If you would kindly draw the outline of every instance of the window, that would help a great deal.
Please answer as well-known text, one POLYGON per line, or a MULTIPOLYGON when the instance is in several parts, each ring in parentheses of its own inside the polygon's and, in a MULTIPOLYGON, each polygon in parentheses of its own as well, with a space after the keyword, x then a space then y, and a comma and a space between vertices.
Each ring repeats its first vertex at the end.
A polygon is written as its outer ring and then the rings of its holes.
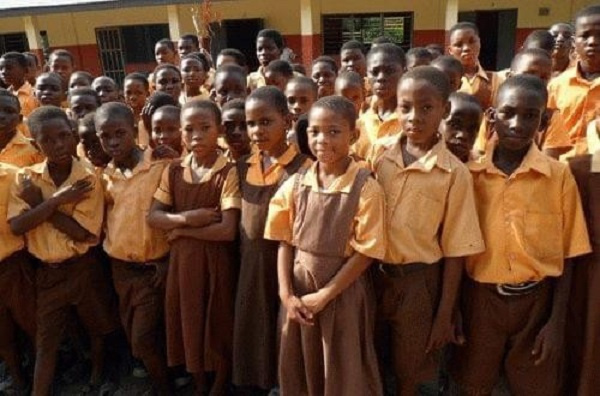
POLYGON ((145 25, 125 26, 121 27, 121 35, 123 42, 124 51, 126 59, 126 63, 146 63, 155 61, 154 50, 155 43, 161 39, 170 37, 168 24, 154 24, 152 25, 145 25))
POLYGON ((2 34, 0 36, 0 54, 11 51, 22 52, 29 51, 29 46, 27 38, 25 32, 20 33, 2 34))
POLYGON ((357 40, 369 47, 374 38, 381 36, 387 36, 407 51, 410 47, 412 36, 412 13, 378 13, 376 14, 339 14, 323 16, 323 43, 324 53, 330 55, 338 55, 343 43, 350 40, 357 40))

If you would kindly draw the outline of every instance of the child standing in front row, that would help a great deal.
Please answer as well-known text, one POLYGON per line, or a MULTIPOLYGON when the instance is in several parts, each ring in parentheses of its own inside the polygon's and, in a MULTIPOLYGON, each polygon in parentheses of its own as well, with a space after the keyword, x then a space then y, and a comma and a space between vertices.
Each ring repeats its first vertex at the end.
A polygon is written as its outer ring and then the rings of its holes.
POLYGON ((367 169, 362 169, 349 155, 350 144, 356 139, 356 112, 352 103, 345 98, 333 96, 318 100, 309 112, 308 138, 310 147, 317 160, 307 171, 297 173, 285 182, 270 202, 265 238, 280 242, 278 261, 279 294, 281 299, 283 322, 279 359, 279 375, 282 395, 308 394, 313 395, 381 395, 382 391, 373 339, 375 304, 370 278, 364 273, 375 259, 382 259, 385 251, 384 236, 384 197, 381 188, 367 169))
POLYGON ((255 90, 246 101, 246 122, 250 139, 258 151, 238 161, 238 171, 241 185, 242 203, 241 230, 241 265, 235 306, 233 383, 244 390, 249 390, 265 396, 277 383, 277 327, 279 307, 277 276, 277 258, 278 242, 264 240, 264 229, 270 200, 282 183, 299 170, 308 166, 309 160, 286 143, 286 130, 291 126, 291 119, 284 94, 275 87, 262 87, 255 90))
POLYGON ((431 66, 420 66, 404 75, 398 87, 398 115, 402 128, 400 136, 390 137, 375 145, 368 159, 386 195, 387 248, 375 280, 379 294, 378 319, 391 327, 391 352, 398 396, 414 395, 421 386, 436 383, 440 356, 439 349, 449 342, 461 342, 455 336, 455 310, 465 257, 483 251, 484 247, 477 219, 471 177, 466 166, 450 153, 438 131, 441 121, 449 112, 448 98, 451 90, 449 81, 444 73, 431 66))
POLYGON ((584 217, 575 182, 567 166, 542 154, 534 142, 535 133, 544 128, 543 121, 548 96, 545 83, 535 76, 519 75, 510 78, 500 86, 493 115, 494 128, 498 137, 498 143, 489 146, 485 156, 469 165, 474 181, 477 210, 486 244, 485 252, 468 258, 466 266, 467 279, 464 286, 462 308, 466 341, 462 348, 457 348, 451 372, 466 395, 488 395, 492 392, 502 370, 505 374, 511 393, 518 395, 559 395, 561 391, 559 371, 562 359, 567 307, 571 277, 570 258, 590 252, 584 217))
POLYGON ((237 170, 218 150, 217 141, 222 128, 220 110, 213 102, 195 100, 184 104, 181 114, 183 141, 189 153, 184 159, 175 161, 164 171, 160 185, 155 194, 148 220, 151 226, 168 231, 171 244, 170 261, 166 294, 166 321, 168 362, 170 366, 185 365, 187 371, 194 375, 197 394, 202 394, 205 372, 216 372, 216 379, 210 395, 222 395, 232 365, 231 361, 233 326, 234 290, 235 279, 231 253, 232 243, 236 235, 241 203, 237 170))

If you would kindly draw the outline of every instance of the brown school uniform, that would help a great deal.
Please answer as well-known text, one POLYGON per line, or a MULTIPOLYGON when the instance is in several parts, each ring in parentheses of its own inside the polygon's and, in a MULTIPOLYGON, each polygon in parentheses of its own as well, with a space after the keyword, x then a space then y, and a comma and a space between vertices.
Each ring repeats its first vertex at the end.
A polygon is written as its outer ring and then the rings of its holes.
MULTIPOLYGON (((232 258, 232 242, 204 241, 188 238, 181 238, 171 242, 170 263, 167 281, 165 311, 167 338, 167 353, 169 366, 176 366, 184 364, 188 372, 199 373, 206 371, 216 371, 222 367, 231 367, 235 274, 232 258)), ((164 171, 161 183, 154 196, 155 199, 171 207, 174 213, 203 208, 218 208, 222 211, 240 208, 239 182, 234 164, 228 163, 225 157, 219 156, 212 168, 197 184, 192 181, 191 167, 192 155, 188 155, 185 159, 175 161, 164 171)))
POLYGON ((254 386, 267 390, 277 385, 277 329, 279 306, 277 270, 277 259, 278 243, 263 239, 269 203, 278 188, 284 181, 303 167, 307 167, 310 161, 303 155, 298 153, 293 147, 289 147, 266 172, 262 170, 261 153, 254 153, 241 159, 237 163, 242 195, 241 231, 241 261, 235 306, 233 370, 233 383, 238 386, 254 386))
POLYGON ((576 157, 569 160, 569 164, 576 181, 580 194, 591 241, 592 253, 575 259, 569 307, 566 348, 567 354, 566 393, 584 396, 594 396, 600 394, 600 377, 597 372, 600 365, 600 217, 600 152, 596 151, 592 154, 576 157))
POLYGON ((553 302, 553 282, 549 280, 562 275, 565 259, 575 257, 590 251, 585 223, 575 182, 567 166, 543 155, 533 143, 519 167, 509 177, 498 169, 492 162, 494 146, 479 161, 468 164, 473 177, 479 217, 486 244, 486 251, 467 259, 462 313, 467 343, 456 350, 454 360, 450 367, 452 375, 468 394, 484 394, 491 393, 503 368, 510 390, 517 395, 551 395, 560 393, 559 363, 555 361, 547 361, 537 366, 531 353, 540 330, 548 322, 553 302), (524 286, 530 287, 524 292, 505 291, 524 286))
MULTIPOLYGON (((380 187, 367 170, 362 168, 355 162, 351 162, 345 174, 336 179, 327 190, 319 189, 317 165, 313 165, 305 174, 297 174, 285 183, 271 201, 265 238, 284 241, 296 247, 292 281, 294 294, 299 297, 315 292, 323 287, 338 273, 355 251, 370 257, 381 259, 385 249, 383 227, 384 198, 380 187)), ((314 326, 305 326, 288 319, 282 306, 283 324, 279 360, 280 393, 285 396, 300 394, 332 396, 337 395, 381 395, 382 391, 373 341, 375 301, 369 274, 365 272, 316 315, 314 326)))
POLYGON ((461 80, 461 87, 459 88, 459 92, 464 92, 474 96, 480 101, 483 111, 492 106, 493 100, 501 82, 501 78, 498 78, 496 72, 486 71, 478 64, 478 71, 471 79, 464 74, 461 80))

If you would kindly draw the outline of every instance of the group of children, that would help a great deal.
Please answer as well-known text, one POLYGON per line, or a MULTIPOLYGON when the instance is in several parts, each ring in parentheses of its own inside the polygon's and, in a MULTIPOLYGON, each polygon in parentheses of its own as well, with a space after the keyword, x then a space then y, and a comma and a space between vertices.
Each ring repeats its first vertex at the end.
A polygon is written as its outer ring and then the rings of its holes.
POLYGON ((367 54, 359 41, 345 42, 340 51, 340 65, 325 55, 313 60, 311 70, 279 60, 285 44, 279 31, 261 30, 256 41, 259 70, 248 74, 245 55, 234 48, 221 51, 214 63, 192 34, 155 44, 157 67, 149 77, 137 72, 126 76, 121 90, 111 78, 76 70, 71 53, 55 49, 40 75, 31 56, 10 52, 0 58, 0 158, 0 354, 20 392, 30 387, 16 340, 18 330, 30 337, 35 353, 32 394, 51 394, 60 344, 72 331, 73 311, 89 338, 92 389, 104 382, 106 336, 122 327, 133 355, 148 373, 157 394, 169 395, 191 375, 197 394, 281 395, 492 394, 502 377, 513 395, 594 395, 600 392, 599 264, 598 259, 600 160, 600 5, 579 11, 573 27, 564 23, 531 34, 507 71, 487 72, 479 65, 480 38, 475 24, 459 23, 449 31, 448 56, 436 45, 404 51, 384 37, 375 40, 367 54))

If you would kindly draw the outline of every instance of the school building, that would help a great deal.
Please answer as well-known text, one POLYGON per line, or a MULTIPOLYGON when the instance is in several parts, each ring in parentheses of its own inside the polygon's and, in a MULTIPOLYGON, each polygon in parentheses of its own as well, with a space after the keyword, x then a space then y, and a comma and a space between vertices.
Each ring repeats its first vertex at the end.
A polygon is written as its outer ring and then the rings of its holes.
MULTIPOLYGON (((592 0, 303 0, 212 0, 210 7, 220 22, 211 24, 213 34, 209 45, 213 54, 226 47, 238 48, 249 56, 249 61, 255 64, 254 47, 256 33, 263 28, 273 28, 283 32, 287 44, 297 55, 297 61, 307 64, 319 54, 336 55, 342 43, 351 39, 358 39, 368 44, 373 38, 386 34, 405 48, 433 43, 444 43, 447 30, 458 21, 473 21, 480 27, 482 40, 482 63, 484 67, 493 69, 506 67, 528 33, 535 29, 546 28, 554 23, 571 21, 577 10, 596 2, 592 0)), ((191 9, 202 1, 182 0, 1 0, 0 5, 0 52, 32 50, 42 57, 52 49, 65 48, 75 55, 78 67, 96 74, 105 74, 121 80, 125 73, 135 70, 151 70, 154 66, 153 43, 168 36, 175 41, 182 34, 195 32, 191 9)))

